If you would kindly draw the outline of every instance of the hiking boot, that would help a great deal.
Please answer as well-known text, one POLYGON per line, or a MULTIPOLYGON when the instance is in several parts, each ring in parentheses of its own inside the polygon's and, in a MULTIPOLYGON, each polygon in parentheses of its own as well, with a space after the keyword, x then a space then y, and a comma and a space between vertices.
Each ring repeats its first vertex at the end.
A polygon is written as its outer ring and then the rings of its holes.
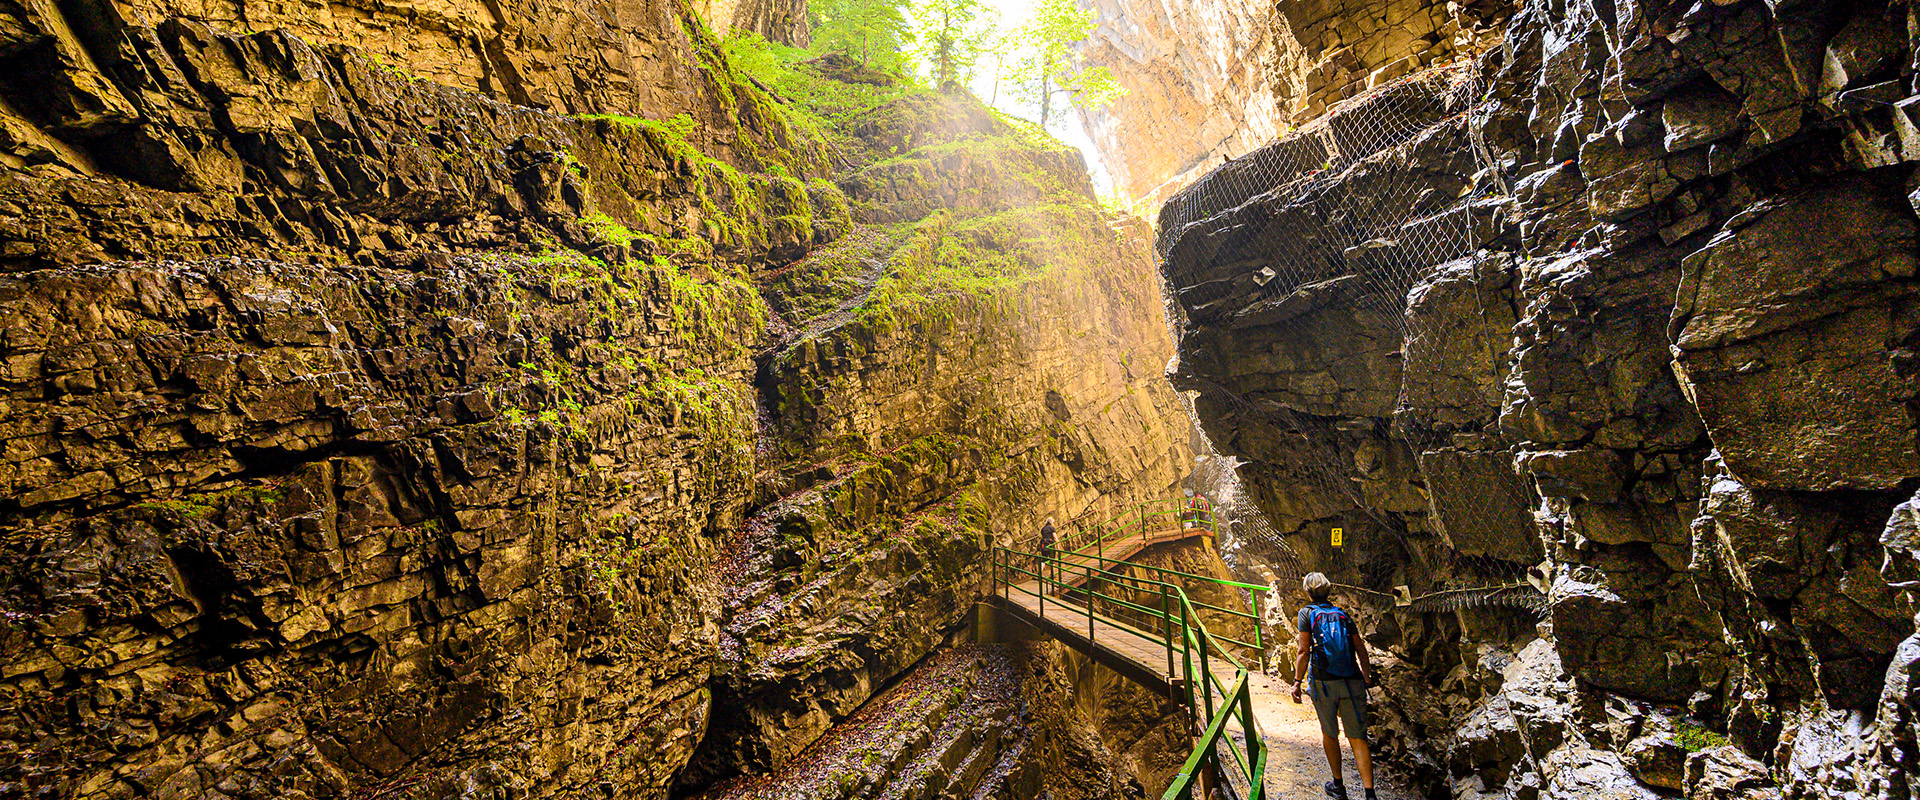
POLYGON ((1330 800, 1349 800, 1344 784, 1339 782, 1329 781, 1324 785, 1325 792, 1330 800))

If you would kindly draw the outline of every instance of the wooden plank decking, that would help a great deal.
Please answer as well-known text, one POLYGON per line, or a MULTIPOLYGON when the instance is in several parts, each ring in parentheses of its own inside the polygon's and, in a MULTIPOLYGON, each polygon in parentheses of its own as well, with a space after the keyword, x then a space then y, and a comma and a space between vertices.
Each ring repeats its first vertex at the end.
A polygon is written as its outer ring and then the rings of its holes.
MULTIPOLYGON (((1153 544, 1204 536, 1212 536, 1216 533, 1211 529, 1195 527, 1169 529, 1145 532, 1105 543, 1103 549, 1086 552, 1059 552, 1058 557, 1063 564, 1075 568, 1100 566, 1100 557, 1110 560, 1127 560, 1153 544)), ((1083 582, 1083 577, 1063 574, 1062 579, 1076 585, 1083 582)))
POLYGON ((1091 635, 1085 606, 1056 598, 1036 596, 1038 585, 1031 582, 1010 587, 1006 594, 993 598, 1000 606, 1043 633, 1083 653, 1145 687, 1166 694, 1178 685, 1181 666, 1177 661, 1169 672, 1166 646, 1131 627, 1099 615, 1091 617, 1091 635))

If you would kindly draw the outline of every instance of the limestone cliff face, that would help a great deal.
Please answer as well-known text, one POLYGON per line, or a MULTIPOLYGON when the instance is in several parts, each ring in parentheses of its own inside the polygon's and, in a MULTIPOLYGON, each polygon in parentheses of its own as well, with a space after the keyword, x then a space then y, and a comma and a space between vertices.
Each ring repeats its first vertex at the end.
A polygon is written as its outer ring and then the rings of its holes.
MULTIPOLYGON (((927 658, 963 627, 988 544, 1036 522, 1165 496, 1186 474, 1184 413, 1156 370, 1172 354, 1141 231, 1097 212, 1078 162, 993 118, 972 99, 904 96, 850 123, 836 162, 790 105, 741 75, 698 14, 686 6, 487 8, 470 15, 373 6, 319 14, 211 4, 0 6, 0 437, 9 443, 0 473, 0 751, 0 791, 54 797, 660 797, 780 766, 853 714, 880 688, 945 662, 927 658)), ((1016 750, 993 749, 1014 776, 1046 771, 1016 750)), ((867 787, 914 797, 923 784, 867 787)))
POLYGON ((1285 36, 1270 26, 1271 16, 1265 6, 1233 0, 1172 4, 1118 1, 1095 3, 1100 25, 1082 51, 1089 63, 1108 67, 1130 92, 1108 107, 1085 114, 1087 128, 1119 190, 1127 197, 1155 203, 1226 158, 1246 153, 1284 131, 1290 109, 1278 87, 1289 77, 1285 36))
POLYGON ((716 778, 780 765, 921 656, 968 613, 992 544, 1028 538, 1045 518, 1101 517, 1140 501, 1169 496, 1189 470, 1184 404, 1152 366, 1172 355, 1141 225, 1108 227, 1085 200, 1085 172, 1062 152, 1005 152, 980 146, 1007 129, 969 99, 934 119, 965 122, 916 131, 929 116, 896 108, 870 118, 864 129, 877 148, 907 139, 908 152, 855 170, 843 183, 867 224, 779 276, 780 286, 821 286, 820 294, 788 294, 794 329, 768 354, 758 380, 771 421, 761 442, 770 466, 759 487, 772 497, 731 546, 719 712, 697 771, 716 778), (946 182, 899 178, 939 164, 947 182, 970 184, 985 207, 942 201, 946 182), (976 289, 964 290, 949 283, 977 262, 1010 268, 976 289), (1066 185, 1079 205, 1031 205, 1023 197, 1053 197, 1066 185), (939 209, 913 223, 881 223, 925 208, 939 209), (879 194, 875 174, 892 175, 879 194))
POLYGON ((1173 2, 1092 1, 1100 24, 1081 51, 1089 64, 1108 67, 1128 93, 1109 106, 1085 114, 1089 132, 1122 195, 1150 209, 1221 163, 1243 156, 1289 130, 1324 114, 1329 106, 1422 67, 1476 51, 1494 37, 1490 24, 1505 8, 1499 3, 1435 3, 1418 0, 1305 0, 1275 4, 1230 0, 1177 0, 1173 2))
POLYGON ((792 0, 705 0, 693 4, 717 32, 724 34, 747 33, 758 35, 770 41, 799 46, 806 46, 812 37, 805 3, 792 0))
POLYGON ((1332 571, 1368 611, 1375 639, 1416 669, 1398 686, 1406 745, 1461 797, 1640 797, 1905 796, 1911 735, 1912 529, 1908 505, 1916 479, 1909 359, 1915 212, 1911 197, 1913 59, 1905 6, 1830 4, 1521 4, 1514 8, 1501 45, 1462 70, 1440 70, 1349 101, 1274 146, 1224 166, 1170 200, 1161 218, 1166 273, 1186 314, 1178 382, 1202 393, 1198 410, 1217 447, 1250 461, 1241 473, 1280 535, 1262 545, 1272 558, 1332 571), (1384 594, 1401 585, 1420 599, 1398 607, 1384 594))

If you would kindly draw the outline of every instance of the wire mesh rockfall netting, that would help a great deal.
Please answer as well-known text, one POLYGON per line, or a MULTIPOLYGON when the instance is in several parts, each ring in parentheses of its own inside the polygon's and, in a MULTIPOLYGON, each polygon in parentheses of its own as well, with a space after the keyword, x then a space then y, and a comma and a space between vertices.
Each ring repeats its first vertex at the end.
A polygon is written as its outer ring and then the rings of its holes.
MULTIPOLYGON (((1170 198, 1160 211, 1157 251, 1174 275, 1234 282, 1235 312, 1209 324, 1268 328, 1277 339, 1318 336, 1301 306, 1324 306, 1332 296, 1356 328, 1398 341, 1395 356, 1426 352, 1446 361, 1457 382, 1486 388, 1476 412, 1444 419, 1421 407, 1430 391, 1410 392, 1409 370, 1400 370, 1397 409, 1388 432, 1336 413, 1312 413, 1202 376, 1234 374, 1219 364, 1183 371, 1183 386, 1197 390, 1221 413, 1276 429, 1286 438, 1287 458, 1262 461, 1267 470, 1292 470, 1286 481, 1350 502, 1406 551, 1436 553, 1467 597, 1498 598, 1492 605, 1526 606, 1525 563, 1449 547, 1415 547, 1407 538, 1433 536, 1434 531, 1410 530, 1404 517, 1378 510, 1357 486, 1352 443, 1366 436, 1393 436, 1415 453, 1453 448, 1457 434, 1475 435, 1497 418, 1506 351, 1495 335, 1481 336, 1486 352, 1461 356, 1459 320, 1475 309, 1421 315, 1409 303, 1443 277, 1468 290, 1481 318, 1504 302, 1478 277, 1504 187, 1468 121, 1482 98, 1472 65, 1464 62, 1417 73, 1345 101, 1320 118, 1239 159, 1224 164, 1170 198), (1231 264, 1212 265, 1222 247, 1232 247, 1231 264)), ((1259 511, 1230 470, 1212 481, 1223 520, 1245 546, 1284 579, 1305 570, 1300 555, 1259 511)), ((1461 529, 1498 530, 1515 537, 1534 536, 1526 515, 1532 495, 1517 480, 1492 482, 1448 498, 1441 513, 1461 529)), ((1353 564, 1369 584, 1390 581, 1392 564, 1353 564)), ((1491 461, 1510 457, 1498 450, 1478 454, 1491 461)))

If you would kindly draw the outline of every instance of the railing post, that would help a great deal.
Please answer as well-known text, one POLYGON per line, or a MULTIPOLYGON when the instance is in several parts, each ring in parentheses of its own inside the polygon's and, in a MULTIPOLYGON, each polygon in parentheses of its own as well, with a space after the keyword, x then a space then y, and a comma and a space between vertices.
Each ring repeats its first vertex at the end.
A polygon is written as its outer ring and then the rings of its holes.
MULTIPOLYGON (((1263 769, 1264 765, 1260 756, 1266 747, 1258 731, 1251 701, 1251 688, 1249 679, 1242 682, 1238 702, 1242 725, 1246 735, 1247 768, 1249 773, 1250 790, 1264 784, 1264 774, 1252 774, 1263 769)), ((1255 793, 1264 797, 1263 790, 1255 793)))
POLYGON ((1201 684, 1204 696, 1205 718, 1211 721, 1215 712, 1212 694, 1212 678, 1210 670, 1210 637, 1203 635, 1198 637, 1202 678, 1201 684))
POLYGON ((1193 659, 1188 610, 1187 606, 1184 602, 1180 604, 1181 614, 1182 675, 1186 688, 1186 705, 1190 720, 1195 717, 1197 711, 1193 694, 1193 659))
POLYGON ((1045 609, 1050 589, 1050 583, 1047 577, 1050 573, 1042 551, 1037 549, 1034 557, 1036 580, 1038 590, 1038 602, 1041 618, 1045 620, 1045 609))
POLYGON ((1266 674, 1269 670, 1267 649, 1264 644, 1264 622, 1254 590, 1248 589, 1247 593, 1250 611, 1253 615, 1253 619, 1255 631, 1255 643, 1261 671, 1266 674))
POLYGON ((1175 676, 1173 656, 1173 645, 1171 615, 1169 600, 1168 586, 1165 582, 1161 582, 1160 590, 1161 608, 1161 618, 1166 647, 1168 680, 1169 678, 1168 697, 1169 701, 1174 700, 1173 683, 1175 676))

